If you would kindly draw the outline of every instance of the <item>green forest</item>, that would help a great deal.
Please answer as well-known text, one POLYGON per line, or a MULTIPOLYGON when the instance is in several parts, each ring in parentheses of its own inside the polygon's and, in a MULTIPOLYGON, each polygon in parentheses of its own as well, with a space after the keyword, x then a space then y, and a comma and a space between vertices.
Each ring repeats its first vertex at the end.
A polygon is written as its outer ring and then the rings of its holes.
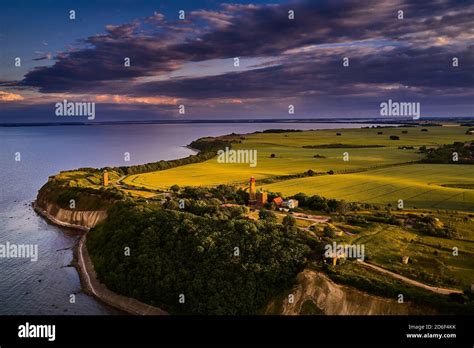
POLYGON ((304 267, 309 248, 298 238, 294 221, 289 219, 282 225, 268 220, 250 221, 232 209, 219 209, 211 213, 203 209, 203 216, 169 209, 121 203, 111 208, 107 219, 89 232, 87 246, 99 278, 107 287, 116 292, 162 308, 172 313, 201 314, 258 314, 272 297, 293 285, 296 275, 304 267), (126 247, 131 249, 128 257, 125 251, 126 247), (184 295, 184 303, 180 303, 180 295, 184 295))

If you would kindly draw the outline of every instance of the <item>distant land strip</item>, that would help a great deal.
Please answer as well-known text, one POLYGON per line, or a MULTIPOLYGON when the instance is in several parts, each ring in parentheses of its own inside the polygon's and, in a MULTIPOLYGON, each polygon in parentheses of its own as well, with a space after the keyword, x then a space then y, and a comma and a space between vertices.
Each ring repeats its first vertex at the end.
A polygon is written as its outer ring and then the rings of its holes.
MULTIPOLYGON (((365 124, 369 123, 390 124, 401 124, 414 125, 423 124, 422 121, 416 121, 410 118, 401 118, 363 118, 359 119, 349 118, 310 118, 290 119, 286 118, 278 119, 206 119, 192 120, 188 119, 150 120, 120 121, 114 121, 74 122, 40 122, 8 123, 4 122, 0 123, 0 127, 30 127, 53 126, 77 126, 100 125, 118 125, 141 124, 184 124, 207 123, 211 124, 222 123, 226 123, 230 124, 237 123, 270 123, 344 123, 365 124)), ((430 117, 423 118, 423 121, 449 122, 463 122, 470 121, 474 122, 474 116, 465 116, 467 117, 445 118, 440 118, 430 117)))

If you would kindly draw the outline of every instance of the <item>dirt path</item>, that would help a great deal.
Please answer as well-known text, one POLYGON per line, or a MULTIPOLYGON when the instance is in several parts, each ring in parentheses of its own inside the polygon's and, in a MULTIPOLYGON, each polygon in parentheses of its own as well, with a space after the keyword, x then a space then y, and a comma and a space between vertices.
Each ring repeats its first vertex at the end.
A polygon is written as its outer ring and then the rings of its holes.
POLYGON ((128 175, 123 175, 125 176, 122 176, 118 179, 116 180, 115 185, 120 186, 122 185, 122 180, 126 178, 128 175))
MULTIPOLYGON (((323 223, 327 222, 330 218, 331 217, 315 215, 303 213, 296 213, 296 212, 292 214, 295 218, 303 220, 310 221, 316 223, 323 223)), ((284 216, 287 214, 279 214, 284 216)))
POLYGON ((451 293, 463 294, 462 290, 437 287, 431 286, 414 280, 393 272, 378 266, 365 262, 360 262, 360 264, 377 271, 383 273, 390 275, 392 277, 414 286, 422 288, 426 290, 434 292, 439 294, 448 295, 451 293))

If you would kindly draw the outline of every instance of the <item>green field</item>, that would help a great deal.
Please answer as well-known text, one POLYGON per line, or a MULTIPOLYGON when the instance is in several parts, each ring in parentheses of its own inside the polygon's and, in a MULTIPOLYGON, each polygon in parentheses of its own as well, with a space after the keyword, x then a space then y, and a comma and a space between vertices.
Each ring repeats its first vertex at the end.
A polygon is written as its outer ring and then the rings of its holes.
POLYGON ((239 164, 217 163, 217 157, 204 162, 177 167, 172 169, 128 176, 122 181, 127 185, 152 189, 166 189, 175 184, 182 186, 212 186, 222 184, 234 184, 245 185, 250 176, 260 179, 303 173, 309 170, 324 173, 331 170, 337 174, 309 177, 279 181, 263 186, 267 190, 289 195, 300 192, 353 201, 396 205, 399 199, 403 200, 406 208, 452 209, 474 211, 474 190, 467 188, 446 187, 441 185, 474 185, 474 167, 467 165, 431 165, 411 164, 384 168, 384 166, 420 160, 423 156, 416 151, 419 146, 437 146, 454 142, 472 140, 472 136, 465 134, 467 127, 453 126, 425 127, 426 131, 422 131, 423 127, 322 130, 281 133, 258 133, 243 136, 242 142, 232 145, 234 149, 258 150, 257 165, 255 169, 244 163, 239 164), (315 146, 328 144, 343 144, 347 148, 303 148, 303 146, 315 146), (373 148, 355 148, 350 146, 367 146, 369 145, 385 146, 373 148), (349 155, 349 161, 343 161, 343 155, 346 151, 349 155), (397 135, 401 140, 389 140, 390 135, 397 135), (399 149, 400 146, 414 146, 415 149, 399 149), (355 170, 362 172, 348 174, 339 173, 355 170), (314 158, 315 154, 324 158, 314 158))
POLYGON ((317 194, 329 198, 343 199, 347 201, 363 202, 385 204, 391 204, 396 207, 399 199, 404 200, 404 208, 451 209, 469 211, 474 211, 474 190, 445 187, 441 185, 448 184, 469 183, 474 184, 474 166, 464 165, 413 164, 382 169, 371 170, 360 173, 340 175, 330 175, 311 177, 282 181, 264 186, 264 189, 275 192, 280 192, 285 195, 292 195, 302 191, 310 195, 317 194))
POLYGON ((251 149, 256 148, 258 152, 258 160, 257 165, 254 169, 247 164, 218 163, 216 158, 200 163, 192 164, 167 170, 128 176, 123 182, 129 185, 140 186, 153 189, 164 189, 176 184, 183 186, 211 186, 226 183, 244 183, 251 176, 260 179, 275 176, 301 173, 310 169, 320 172, 326 172, 330 170, 349 170, 417 160, 421 157, 413 151, 387 148, 352 149, 348 150, 338 149, 304 149, 300 147, 291 147, 263 144, 254 144, 254 148, 247 144, 237 144, 234 149, 251 149), (349 151, 350 160, 346 162, 342 158, 344 151, 349 151), (327 158, 312 158, 316 154, 321 154, 327 158), (272 153, 276 154, 277 158, 269 158, 272 153))

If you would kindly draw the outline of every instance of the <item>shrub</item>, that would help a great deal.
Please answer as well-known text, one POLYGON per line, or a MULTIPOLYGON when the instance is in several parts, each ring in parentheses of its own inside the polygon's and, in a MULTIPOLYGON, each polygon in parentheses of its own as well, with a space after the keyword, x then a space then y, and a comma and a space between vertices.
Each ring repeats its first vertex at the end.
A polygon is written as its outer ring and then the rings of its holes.
POLYGON ((333 229, 331 227, 327 226, 325 226, 323 232, 324 236, 328 238, 333 238, 335 237, 335 233, 333 229))
POLYGON ((259 219, 264 220, 270 222, 275 222, 277 221, 277 217, 276 216, 272 211, 264 209, 261 209, 259 212, 259 219))

